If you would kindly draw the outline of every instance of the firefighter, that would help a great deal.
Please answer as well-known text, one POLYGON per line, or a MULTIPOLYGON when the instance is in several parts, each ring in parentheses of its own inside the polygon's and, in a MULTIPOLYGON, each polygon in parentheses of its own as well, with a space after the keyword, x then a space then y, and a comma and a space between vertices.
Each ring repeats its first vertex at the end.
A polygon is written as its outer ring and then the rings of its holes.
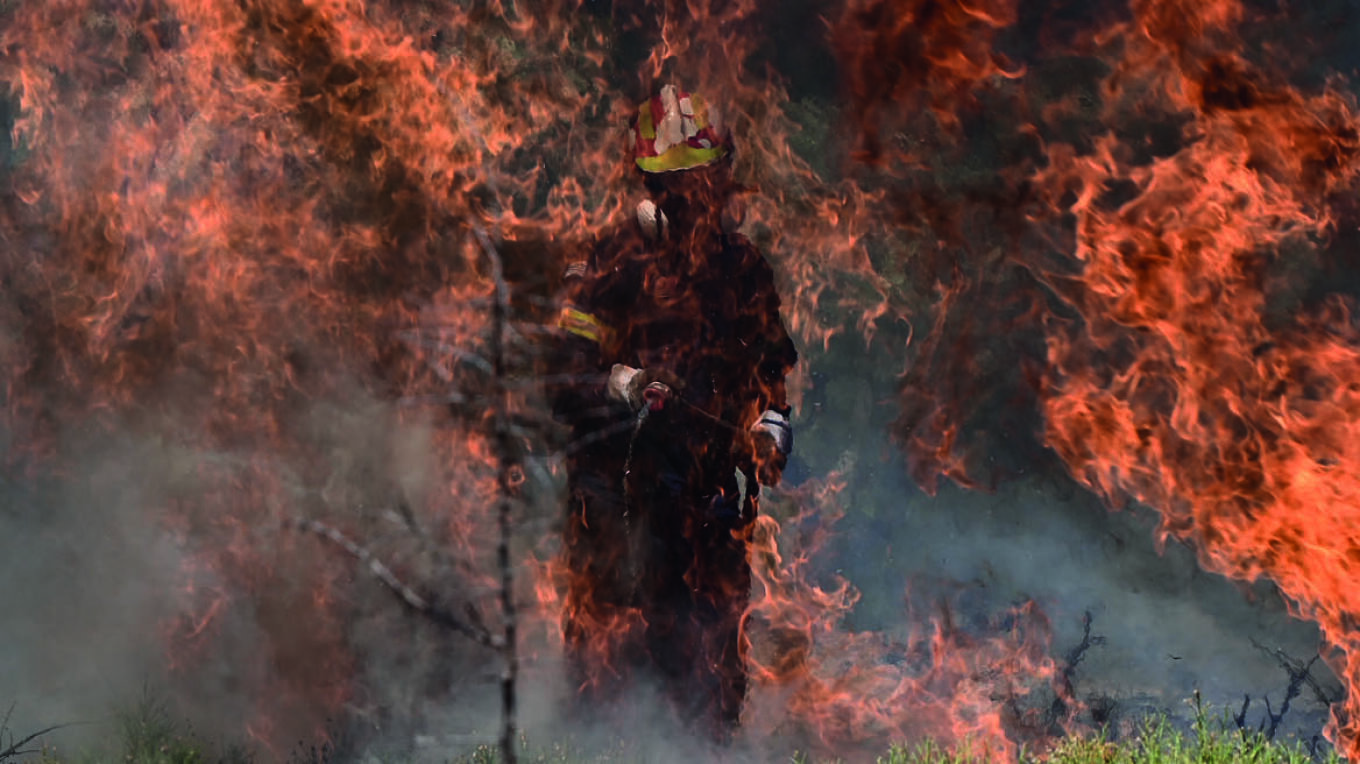
POLYGON ((747 683, 740 629, 752 582, 746 546, 761 484, 776 485, 793 445, 784 380, 798 356, 781 320, 773 271, 757 248, 735 228, 732 144, 715 108, 698 95, 669 86, 640 106, 632 121, 633 156, 644 191, 634 220, 598 235, 581 260, 568 266, 565 306, 558 321, 557 364, 550 389, 555 414, 572 431, 567 452, 568 496, 562 550, 568 579, 563 628, 575 686, 592 700, 614 697, 622 683, 641 674, 655 678, 681 718, 725 739, 738 723, 747 683))

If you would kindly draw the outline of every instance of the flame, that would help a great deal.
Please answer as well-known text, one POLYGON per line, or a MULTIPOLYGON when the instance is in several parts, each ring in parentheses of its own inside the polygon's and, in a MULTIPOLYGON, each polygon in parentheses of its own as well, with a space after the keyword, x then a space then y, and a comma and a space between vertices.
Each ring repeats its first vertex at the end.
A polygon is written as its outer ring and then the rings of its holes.
POLYGON ((1071 722, 1071 715, 1045 719, 1035 703, 1048 689, 1071 702, 1058 684, 1056 663, 1047 653, 1050 638, 1047 621, 1032 601, 993 618, 982 635, 955 623, 948 602, 937 603, 931 616, 912 612, 902 633, 854 632, 840 625, 859 598, 851 584, 837 577, 824 586, 815 580, 813 560, 844 512, 837 498, 845 483, 834 475, 825 482, 808 484, 788 497, 794 512, 782 525, 798 529, 797 542, 781 541, 781 523, 768 514, 759 518, 752 533, 751 550, 757 592, 746 615, 747 657, 756 684, 744 722, 768 735, 794 721, 812 732, 811 744, 828 753, 845 750, 846 745, 932 739, 952 748, 962 746, 990 760, 1015 760, 1019 742, 1040 743, 1057 727, 1071 722))
POLYGON ((1106 83, 1107 109, 1140 120, 1168 114, 1183 122, 1181 146, 1169 155, 1146 157, 1111 133, 1098 140, 1090 154, 1052 145, 1047 167, 1036 175, 1052 204, 1076 217, 1078 278, 1051 276, 1050 282, 1080 320, 1051 322, 1047 345, 1052 380, 1043 398, 1047 439, 1077 478, 1117 503, 1132 498, 1161 511, 1161 535, 1191 542, 1205 568, 1245 581, 1269 577, 1291 603, 1294 614, 1320 624, 1331 664, 1352 692, 1334 712, 1327 733, 1346 757, 1360 754, 1355 592, 1355 555, 1360 499, 1354 479, 1357 402, 1354 390, 1360 347, 1348 303, 1336 297, 1292 315, 1279 314, 1279 288, 1297 252, 1324 248, 1336 222, 1336 195, 1354 193, 1360 148, 1354 99, 1335 88, 1305 96, 1247 61, 1233 30, 1247 13, 1237 2, 1135 2, 1133 21, 1112 33, 1124 50, 1106 83))
MULTIPOLYGON (((179 538, 185 555, 183 616, 164 628, 173 665, 186 672, 215 654, 212 641, 226 623, 251 623, 259 649, 240 657, 239 672, 258 694, 250 730, 278 751, 297 735, 324 735, 326 720, 354 698, 355 648, 347 629, 359 594, 341 562, 283 526, 297 517, 321 515, 349 527, 359 507, 389 504, 392 495, 366 495, 343 475, 353 462, 354 401, 418 399, 460 388, 476 395, 490 282, 472 234, 479 229, 499 238, 515 223, 516 197, 536 193, 537 174, 520 172, 520 148, 555 130, 566 149, 581 137, 564 130, 585 109, 586 91, 547 71, 512 93, 499 84, 554 54, 546 45, 516 59, 490 34, 468 35, 474 12, 451 5, 408 12, 361 2, 251 3, 179 0, 124 4, 65 0, 5 9, 0 75, 19 103, 13 138, 21 153, 0 218, 7 246, 0 264, 7 287, 5 370, 7 425, 16 435, 11 461, 61 470, 63 432, 80 420, 104 431, 125 428, 170 441, 197 465, 170 505, 145 509, 179 538)), ((472 595, 484 589, 482 506, 495 490, 482 431, 448 427, 430 443, 444 491, 418 495, 413 513, 463 566, 472 595)), ((381 406, 367 412, 393 431, 431 419, 430 412, 381 406)), ((513 33, 563 36, 500 12, 481 19, 514 44, 513 33)), ((365 433, 377 450, 392 446, 365 433)))
POLYGON ((886 147, 881 134, 897 131, 920 111, 928 110, 943 128, 957 130, 961 114, 975 106, 975 92, 993 77, 1019 78, 1024 72, 994 50, 997 33, 1017 22, 1017 3, 1013 0, 927 2, 923 0, 847 0, 831 25, 830 37, 839 62, 845 70, 849 95, 849 117, 858 130, 858 160, 870 163, 910 161, 910 153, 904 146, 886 147))
MULTIPOLYGON (((916 217, 902 214, 902 183, 927 164, 914 142, 925 110, 947 134, 990 83, 1021 73, 994 50, 998 33, 1015 23, 1016 3, 848 0, 828 15, 832 46, 846 70, 856 160, 872 159, 883 174, 830 180, 794 151, 788 91, 773 73, 754 75, 768 3, 697 0, 635 4, 606 21, 578 2, 500 3, 228 0, 56 1, 7 6, 0 38, 0 77, 19 104, 13 138, 19 152, 0 211, 0 279, 6 292, 0 353, 14 461, 69 472, 62 440, 77 421, 100 433, 124 428, 173 442, 194 465, 167 505, 145 508, 182 546, 182 615, 163 627, 173 665, 188 673, 248 622, 254 637, 238 664, 257 694, 245 729, 277 755, 297 734, 322 734, 329 715, 364 701, 356 680, 364 657, 348 625, 368 604, 345 564, 282 526, 299 516, 326 518, 359 534, 379 522, 356 508, 384 506, 402 492, 412 521, 455 563, 457 588, 486 621, 495 454, 483 403, 491 281, 483 239, 499 247, 508 280, 537 294, 517 295, 516 316, 541 321, 563 260, 589 235, 631 216, 637 190, 623 157, 627 114, 662 81, 678 81, 722 104, 740 143, 735 172, 746 186, 743 228, 769 255, 780 275, 787 325, 811 349, 854 330, 868 342, 916 316, 918 280, 949 303, 964 292, 941 265, 958 240, 935 229, 969 226, 943 203, 916 217), (654 32, 659 44, 635 72, 611 72, 615 28, 654 32), (399 488, 359 486, 352 474, 380 468, 354 454, 356 442, 402 463, 399 488), (371 406, 368 428, 348 419, 355 406, 371 406), (394 442, 417 431, 419 454, 394 442)), ((846 632, 839 623, 856 600, 848 582, 818 585, 809 565, 820 538, 791 555, 773 517, 760 518, 748 540, 759 592, 747 615, 746 659, 757 681, 746 716, 757 730, 795 719, 828 751, 852 741, 932 736, 980 741, 991 755, 1010 756, 1034 726, 1015 709, 1054 675, 1041 614, 1026 604, 977 635, 942 616, 921 616, 903 636, 846 632)), ((1054 148, 1046 185, 1092 191, 1080 209, 1094 238, 1119 225, 1098 212, 1096 186, 1122 176, 1182 205, 1196 197, 1173 190, 1177 171, 1232 175, 1193 233, 1236 248, 1327 228, 1319 200, 1348 187, 1347 104, 1335 94, 1309 101, 1278 90, 1258 106, 1241 101, 1257 84, 1237 57, 1218 52, 1219 89, 1193 88, 1162 61, 1175 8, 1139 8, 1147 24, 1122 31, 1133 42, 1122 78, 1154 78, 1199 118, 1213 152, 1146 170, 1130 166, 1111 143, 1097 162, 1054 148), (1258 223, 1233 239, 1221 219, 1243 210, 1258 223)), ((634 609, 600 607, 593 583, 544 563, 536 588, 541 622, 589 621, 596 664, 618 670, 617 652, 645 626, 634 609)), ((1055 447, 1086 468, 1062 435, 1072 394, 1105 389, 1083 376, 1082 345, 1055 333, 1053 359, 1063 384, 1047 402, 1055 447)), ((1342 380, 1349 355, 1275 334, 1271 371, 1326 366, 1320 378, 1342 380)), ((1279 432, 1339 425, 1308 393, 1264 422, 1279 432)), ((921 444, 942 463, 952 458, 952 422, 939 410, 921 444)), ((1294 455, 1287 469, 1343 464, 1346 440, 1337 432, 1315 463, 1294 455)), ((1200 31, 1216 42, 1241 12, 1221 2, 1200 31)), ((1124 303, 1117 321, 1176 327, 1150 307, 1124 303)), ((790 499, 829 520, 838 514, 832 491, 790 499)), ((1295 595, 1325 618, 1335 602, 1295 595)), ((1112 255, 1103 243, 1080 251, 1089 263, 1112 255)), ((438 567, 413 553, 410 572, 438 567)), ((1104 315, 1095 297, 1083 312, 1104 315)))

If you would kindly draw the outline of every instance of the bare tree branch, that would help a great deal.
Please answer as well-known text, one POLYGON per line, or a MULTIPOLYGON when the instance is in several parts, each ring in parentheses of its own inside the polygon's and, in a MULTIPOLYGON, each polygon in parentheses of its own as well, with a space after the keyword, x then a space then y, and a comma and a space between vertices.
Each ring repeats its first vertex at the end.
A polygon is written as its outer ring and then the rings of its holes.
POLYGON ((50 726, 35 732, 21 739, 15 741, 12 734, 8 732, 8 726, 15 705, 11 703, 0 723, 0 745, 5 745, 4 738, 8 737, 10 742, 6 747, 0 750, 0 762, 16 757, 39 752, 39 749, 25 749, 24 746, 44 735, 70 725, 63 724, 50 726))
POLYGON ((495 290, 492 318, 491 350, 495 399, 494 416, 494 434, 499 462, 498 469, 498 522, 500 534, 497 555, 501 576, 501 605, 503 620, 501 689, 502 693, 502 725, 500 741, 502 760, 507 764, 517 762, 516 739, 517 622, 513 590, 514 581, 509 549, 511 537, 514 481, 513 474, 516 470, 515 448, 509 414, 509 396, 506 384, 506 337, 508 329, 509 291, 503 276, 503 268, 499 254, 485 232, 474 225, 473 232, 489 262, 495 290))
POLYGON ((370 572, 407 607, 437 624, 451 629, 486 647, 499 648, 499 640, 476 620, 463 618, 446 609, 431 602, 403 581, 368 549, 354 541, 334 527, 315 520, 300 520, 295 522, 298 528, 310 531, 331 541, 367 566, 370 572))
POLYGON ((1316 655, 1306 662, 1300 659, 1294 658, 1278 647, 1273 649, 1261 644, 1253 638, 1251 642, 1258 649, 1274 657, 1279 664, 1291 676, 1291 684, 1302 686, 1296 683, 1307 684, 1313 692, 1315 697, 1319 703, 1329 706, 1338 701, 1333 693, 1326 690, 1318 679, 1312 675, 1311 668, 1322 656, 1316 655))
MULTIPOLYGON (((1312 668, 1321 656, 1316 654, 1306 662, 1292 657, 1279 648, 1271 649, 1252 638, 1251 643, 1258 649, 1273 657, 1276 661, 1288 674, 1290 679, 1278 713, 1273 709, 1268 695, 1263 697, 1266 707, 1265 717, 1261 721, 1257 731, 1264 732, 1267 739, 1273 740, 1283 719, 1288 712, 1292 701, 1300 694, 1304 684, 1308 684, 1321 701, 1330 704, 1328 697, 1311 673, 1312 668)), ((1234 720, 1239 728, 1244 728, 1250 696, 1246 695, 1240 712, 1234 716, 1234 720)))
POLYGON ((1092 647, 1103 645, 1107 642, 1104 636, 1092 634, 1092 615, 1089 610, 1083 613, 1083 638, 1067 654, 1055 688, 1055 695, 1048 711, 1049 723, 1059 723, 1066 718, 1076 700, 1076 692, 1074 682, 1076 670, 1092 647))

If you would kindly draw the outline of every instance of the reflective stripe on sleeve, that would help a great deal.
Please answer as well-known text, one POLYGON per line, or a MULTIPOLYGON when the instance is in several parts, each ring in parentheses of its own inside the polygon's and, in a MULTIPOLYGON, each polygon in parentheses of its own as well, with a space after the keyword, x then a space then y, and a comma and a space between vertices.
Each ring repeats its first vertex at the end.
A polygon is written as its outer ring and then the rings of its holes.
POLYGON ((558 319, 557 326, 571 333, 599 344, 606 328, 592 315, 571 307, 564 307, 558 319))

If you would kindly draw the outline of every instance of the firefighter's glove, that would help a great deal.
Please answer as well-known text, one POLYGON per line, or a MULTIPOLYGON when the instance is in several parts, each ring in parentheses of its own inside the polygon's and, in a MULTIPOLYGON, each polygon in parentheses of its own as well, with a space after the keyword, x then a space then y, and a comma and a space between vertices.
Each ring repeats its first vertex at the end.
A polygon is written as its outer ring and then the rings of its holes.
POLYGON ((635 412, 647 407, 653 412, 661 411, 670 403, 672 398, 682 390, 683 384, 679 378, 664 369, 639 369, 616 363, 612 368, 608 383, 608 394, 611 399, 625 403, 635 412))
POLYGON ((776 486, 782 477, 782 472, 793 449, 793 430, 786 415, 774 410, 766 410, 751 429, 754 446, 758 481, 763 485, 776 486))

